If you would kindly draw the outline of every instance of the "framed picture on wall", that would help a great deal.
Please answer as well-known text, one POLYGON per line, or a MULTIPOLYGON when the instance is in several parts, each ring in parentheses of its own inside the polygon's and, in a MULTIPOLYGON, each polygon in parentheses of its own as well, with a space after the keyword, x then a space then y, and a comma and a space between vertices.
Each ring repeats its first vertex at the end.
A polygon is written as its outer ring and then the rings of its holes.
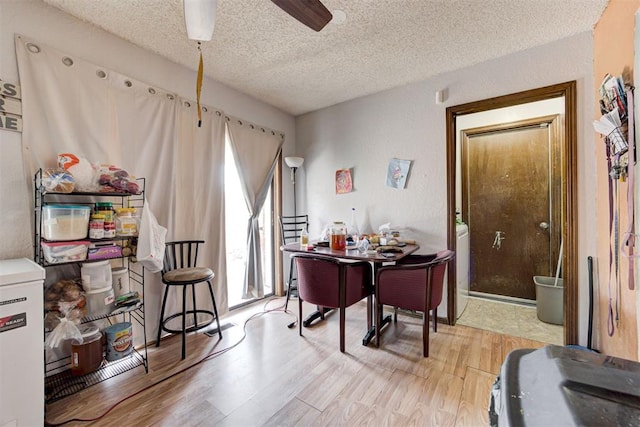
POLYGON ((407 179, 410 169, 412 161, 408 160, 403 160, 394 158, 390 160, 387 171, 386 185, 393 188, 402 189, 406 188, 406 183, 407 179))
POLYGON ((342 169, 336 171, 335 178, 335 184, 336 194, 343 194, 351 192, 353 190, 353 186, 350 169, 342 169))

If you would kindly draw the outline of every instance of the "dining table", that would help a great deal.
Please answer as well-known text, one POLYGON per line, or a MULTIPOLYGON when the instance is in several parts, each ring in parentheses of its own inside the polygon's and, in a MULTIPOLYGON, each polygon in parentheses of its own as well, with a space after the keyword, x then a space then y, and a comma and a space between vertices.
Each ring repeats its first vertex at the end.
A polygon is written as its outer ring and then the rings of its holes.
MULTIPOLYGON (((317 254, 343 260, 364 261, 370 262, 373 267, 373 285, 375 290, 376 273, 378 268, 385 264, 392 264, 413 253, 420 249, 419 244, 402 242, 392 246, 378 246, 371 250, 366 251, 362 251, 355 246, 347 246, 344 250, 332 249, 327 242, 315 242, 303 247, 299 242, 293 242, 280 247, 283 252, 294 253, 302 253, 317 254)), ((367 296, 368 311, 368 323, 369 327, 363 339, 363 345, 367 346, 375 336, 375 327, 370 316, 373 311, 373 295, 367 296)), ((324 314, 332 310, 331 308, 319 308, 304 319, 303 326, 308 327, 316 320, 322 318, 324 314)), ((383 318, 381 317, 375 321, 381 322, 380 329, 390 321, 390 316, 383 318)))

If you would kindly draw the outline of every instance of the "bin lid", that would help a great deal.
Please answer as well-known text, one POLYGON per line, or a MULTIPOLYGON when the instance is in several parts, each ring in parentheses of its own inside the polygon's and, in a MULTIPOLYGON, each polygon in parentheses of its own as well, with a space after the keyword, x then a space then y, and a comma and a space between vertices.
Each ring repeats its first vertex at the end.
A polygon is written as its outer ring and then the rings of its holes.
POLYGON ((629 425, 637 425, 640 418, 640 408, 637 404, 640 400, 640 363, 623 359, 572 348, 549 345, 540 349, 518 349, 509 353, 501 368, 500 379, 501 384, 498 426, 531 426, 590 425, 617 425, 620 420, 628 421, 629 425))
POLYGON ((45 279, 45 269, 31 260, 26 258, 0 260, 0 286, 7 285, 30 282, 45 279))

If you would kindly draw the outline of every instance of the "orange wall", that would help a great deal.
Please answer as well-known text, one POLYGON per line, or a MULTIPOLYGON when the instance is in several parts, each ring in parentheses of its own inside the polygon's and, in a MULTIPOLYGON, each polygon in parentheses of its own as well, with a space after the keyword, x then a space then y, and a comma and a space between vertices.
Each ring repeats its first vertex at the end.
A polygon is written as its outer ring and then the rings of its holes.
MULTIPOLYGON (((604 353, 633 360, 639 360, 636 297, 635 291, 628 290, 628 262, 624 257, 620 257, 620 275, 619 322, 612 337, 607 334, 607 323, 609 295, 609 197, 607 174, 607 163, 603 139, 596 133, 595 140, 597 171, 597 203, 598 287, 594 309, 594 347, 604 353)), ((634 58, 634 29, 635 13, 640 7, 640 0, 611 0, 595 28, 594 35, 594 76, 596 100, 600 98, 598 88, 604 76, 608 73, 614 76, 624 75, 625 81, 632 83, 634 58)), ((627 184, 623 183, 619 186, 621 219, 620 223, 621 235, 627 227, 627 184)), ((611 299, 615 317, 615 282, 611 282, 611 299)), ((596 119, 600 118, 599 104, 594 106, 596 119)), ((640 277, 640 263, 636 263, 636 277, 640 277)), ((640 209, 640 204, 636 201, 636 209, 640 209)), ((640 249, 636 244, 636 253, 640 249)), ((640 228, 637 224, 636 231, 640 228)))

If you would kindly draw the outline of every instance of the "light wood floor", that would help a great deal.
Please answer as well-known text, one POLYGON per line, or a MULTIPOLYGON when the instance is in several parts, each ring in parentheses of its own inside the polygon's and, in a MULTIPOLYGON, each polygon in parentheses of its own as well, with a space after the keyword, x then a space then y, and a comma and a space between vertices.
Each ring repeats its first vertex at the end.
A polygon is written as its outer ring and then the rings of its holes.
MULTIPOLYGON (((46 406, 46 422, 60 423, 73 418, 94 419, 127 396, 137 393, 91 425, 231 426, 386 425, 488 426, 487 410, 491 386, 507 353, 516 348, 539 348, 544 343, 463 326, 450 327, 439 323, 437 333, 430 333, 430 358, 423 358, 421 348, 421 319, 400 315, 396 325, 391 324, 383 331, 380 349, 373 343, 363 347, 362 340, 366 327, 366 310, 364 302, 347 309, 347 338, 346 353, 339 353, 338 315, 329 314, 326 321, 303 330, 304 337, 299 337, 297 328, 286 328, 293 319, 282 311, 269 313, 255 318, 246 324, 246 338, 234 348, 184 371, 188 366, 203 359, 210 353, 230 347, 242 338, 244 321, 253 313, 262 311, 264 304, 256 305, 226 318, 237 325, 223 331, 223 341, 199 333, 188 336, 187 360, 180 361, 180 337, 171 337, 162 341, 160 348, 149 346, 149 374, 141 367, 46 406)), ((281 298, 269 302, 269 308, 275 308, 283 303, 281 298)), ((314 307, 305 305, 305 317, 314 307)), ((297 299, 289 306, 297 312, 297 299)), ((87 425, 87 423, 72 422, 65 425, 87 425)))

